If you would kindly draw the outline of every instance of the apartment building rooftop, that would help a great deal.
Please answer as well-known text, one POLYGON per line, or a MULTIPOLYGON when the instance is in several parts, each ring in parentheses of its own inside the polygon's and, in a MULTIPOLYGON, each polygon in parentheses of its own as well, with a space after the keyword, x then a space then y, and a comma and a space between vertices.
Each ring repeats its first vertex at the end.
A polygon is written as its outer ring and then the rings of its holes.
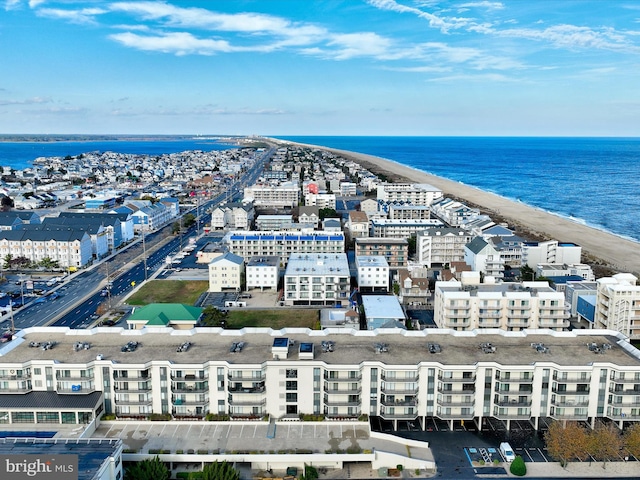
POLYGON ((523 293, 530 296, 540 296, 546 293, 558 293, 545 282, 500 283, 468 285, 463 285, 457 282, 437 282, 436 288, 444 292, 458 292, 466 294, 470 296, 480 296, 487 293, 499 294, 502 296, 507 296, 507 294, 512 294, 523 293))
POLYGON ((623 366, 640 367, 640 356, 622 334, 609 330, 579 330, 571 332, 556 332, 549 330, 537 330, 510 332, 494 330, 459 332, 443 329, 430 329, 426 331, 407 331, 396 329, 383 329, 368 331, 341 329, 310 330, 306 329, 285 329, 278 331, 269 329, 247 328, 240 330, 225 330, 218 328, 198 328, 180 331, 167 328, 155 327, 132 331, 118 328, 97 328, 90 330, 78 330, 56 327, 33 327, 18 332, 15 338, 0 349, 0 366, 30 362, 32 366, 55 362, 81 368, 85 365, 111 363, 126 365, 140 365, 141 370, 150 361, 163 361, 180 365, 202 365, 209 361, 226 362, 231 365, 259 365, 274 360, 272 349, 276 338, 288 338, 288 361, 307 361, 311 358, 308 353, 299 351, 300 344, 314 344, 312 359, 331 365, 352 365, 367 361, 390 365, 412 366, 424 361, 435 361, 444 365, 474 365, 479 362, 493 362, 506 365, 530 365, 536 362, 548 362, 550 366, 590 366, 596 362, 605 362, 623 366), (323 341, 332 341, 336 345, 330 353, 320 348, 323 341), (610 345, 597 354, 588 345, 610 345), (429 352, 429 344, 438 344, 440 352, 436 355, 429 352), (123 349, 130 342, 138 342, 137 349, 123 349), (380 353, 376 346, 382 343, 387 346, 386 352, 380 353), (241 342, 243 345, 240 352, 230 347, 241 342), (493 352, 489 354, 482 347, 493 346, 493 352), (46 342, 51 342, 52 348, 40 348, 46 342), (544 346, 545 354, 533 346, 544 346), (180 348, 189 341, 189 348, 180 348))

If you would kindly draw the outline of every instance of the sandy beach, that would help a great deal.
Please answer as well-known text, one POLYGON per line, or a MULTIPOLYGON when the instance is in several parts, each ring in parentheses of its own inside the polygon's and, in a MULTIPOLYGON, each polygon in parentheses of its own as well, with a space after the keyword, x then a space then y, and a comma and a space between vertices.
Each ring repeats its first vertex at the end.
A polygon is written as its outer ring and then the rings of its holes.
POLYGON ((521 227, 534 233, 539 237, 567 242, 572 242, 582 246, 583 254, 598 259, 615 270, 622 272, 631 272, 640 276, 640 243, 632 241, 532 207, 505 198, 479 189, 437 176, 375 156, 320 146, 304 145, 334 152, 361 165, 375 173, 388 173, 391 178, 418 183, 428 183, 442 190, 445 196, 452 196, 482 207, 489 213, 506 220, 511 227, 521 227))

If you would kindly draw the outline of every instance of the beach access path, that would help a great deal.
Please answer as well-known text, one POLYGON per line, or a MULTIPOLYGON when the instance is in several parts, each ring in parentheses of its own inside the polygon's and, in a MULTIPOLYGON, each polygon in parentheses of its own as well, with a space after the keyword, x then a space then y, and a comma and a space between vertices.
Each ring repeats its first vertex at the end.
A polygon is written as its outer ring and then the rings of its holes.
POLYGON ((640 243, 579 223, 471 186, 437 176, 391 161, 371 155, 319 146, 305 145, 336 153, 363 166, 373 172, 386 172, 410 182, 430 184, 442 190, 445 195, 452 196, 482 207, 507 221, 514 226, 520 225, 542 237, 559 241, 576 243, 582 247, 583 253, 599 259, 617 271, 633 273, 640 277, 640 243))

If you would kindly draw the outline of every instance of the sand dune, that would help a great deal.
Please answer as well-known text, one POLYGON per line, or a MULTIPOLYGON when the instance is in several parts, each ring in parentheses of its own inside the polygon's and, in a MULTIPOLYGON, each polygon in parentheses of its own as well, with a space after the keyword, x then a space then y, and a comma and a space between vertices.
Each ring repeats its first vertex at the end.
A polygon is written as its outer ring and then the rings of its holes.
POLYGON ((629 240, 517 202, 512 201, 494 194, 466 185, 437 176, 425 173, 419 170, 377 157, 365 154, 317 146, 319 148, 337 153, 360 164, 374 172, 386 172, 393 177, 400 177, 415 183, 428 183, 442 190, 445 195, 452 196, 479 206, 505 219, 510 225, 523 227, 527 230, 537 233, 540 237, 579 244, 583 249, 583 253, 599 259, 616 270, 624 272, 632 272, 639 276, 640 268, 640 243, 629 240))

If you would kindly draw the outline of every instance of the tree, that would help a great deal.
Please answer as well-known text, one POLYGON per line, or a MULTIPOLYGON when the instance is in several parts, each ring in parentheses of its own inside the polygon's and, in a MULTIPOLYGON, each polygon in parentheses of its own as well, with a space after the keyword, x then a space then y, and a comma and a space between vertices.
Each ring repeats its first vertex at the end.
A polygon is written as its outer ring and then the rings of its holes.
POLYGON ((589 435, 589 452, 598 460, 603 461, 603 468, 606 468, 606 461, 612 458, 618 458, 620 450, 623 444, 622 438, 618 429, 614 424, 609 424, 600 423, 596 427, 589 435))
POLYGON ((209 305, 204 308, 200 320, 200 324, 204 326, 211 327, 225 327, 227 314, 221 311, 213 306, 209 305))
POLYGON ((525 476, 527 471, 525 462, 519 454, 512 462, 510 466, 510 473, 516 476, 525 476))
POLYGON ((531 281, 535 280, 535 273, 532 268, 525 264, 520 267, 520 279, 523 281, 531 281))
POLYGON ((417 251, 417 239, 416 235, 412 235, 407 239, 408 245, 408 255, 411 257, 415 255, 417 251))
POLYGON ((320 220, 324 220, 326 218, 330 218, 339 217, 339 216, 336 210, 331 208, 322 208, 320 209, 319 210, 319 216, 320 220))
POLYGON ((240 473, 230 464, 225 461, 221 462, 215 462, 205 465, 202 471, 202 480, 240 480, 240 473))
POLYGON ((180 233, 181 229, 181 227, 180 222, 175 221, 172 225, 171 233, 175 235, 176 234, 180 233))
POLYGON ((59 262, 55 260, 53 260, 49 257, 44 257, 39 263, 39 265, 47 270, 53 270, 59 268, 59 262))
POLYGON ((11 268, 13 257, 11 254, 7 254, 3 259, 3 269, 7 270, 11 268))
POLYGON ((640 457, 640 424, 636 423, 628 427, 623 437, 623 443, 628 452, 635 457, 640 457))
POLYGON ((183 220, 182 221, 183 225, 185 228, 189 228, 191 226, 195 223, 196 219, 195 215, 188 213, 183 216, 183 220))
POLYGON ((553 422, 545 434, 545 440, 549 454, 560 461, 561 465, 566 468, 569 461, 585 458, 589 447, 589 436, 585 428, 580 426, 577 422, 568 422, 564 427, 561 422, 553 422))
POLYGON ((163 462, 162 463, 157 455, 154 459, 146 459, 140 462, 137 462, 125 469, 124 480, 169 480, 170 476, 170 471, 163 462))

